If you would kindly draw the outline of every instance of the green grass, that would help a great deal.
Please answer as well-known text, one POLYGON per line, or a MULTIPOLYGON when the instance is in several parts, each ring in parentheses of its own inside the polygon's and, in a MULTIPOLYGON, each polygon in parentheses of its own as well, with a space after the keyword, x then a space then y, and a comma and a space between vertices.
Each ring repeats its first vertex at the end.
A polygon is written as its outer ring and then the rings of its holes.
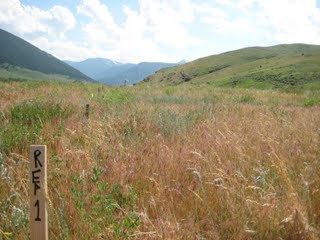
POLYGON ((113 89, 109 91, 102 96, 102 100, 106 103, 109 104, 123 104, 127 103, 131 101, 133 97, 129 92, 121 89, 113 89))
POLYGON ((3 152, 8 153, 9 149, 22 149, 26 147, 26 143, 31 142, 36 143, 39 139, 41 131, 47 123, 51 123, 56 120, 60 125, 63 125, 63 120, 73 111, 69 108, 64 108, 59 104, 55 104, 43 102, 32 101, 28 101, 12 107, 6 114, 2 113, 0 117, 2 120, 0 134, 0 148, 3 152))
POLYGON ((149 98, 153 101, 152 102, 156 104, 163 103, 184 104, 190 104, 195 102, 196 100, 189 97, 183 96, 177 96, 167 95, 163 95, 161 96, 152 96, 149 98))
POLYGON ((236 103, 245 103, 250 104, 257 103, 257 99, 256 101, 255 97, 248 95, 243 95, 241 96, 232 98, 232 101, 236 103))
POLYGON ((174 94, 177 90, 177 88, 173 86, 168 86, 168 87, 164 89, 165 94, 169 96, 175 95, 174 94))
POLYGON ((306 95, 303 100, 302 102, 302 106, 306 107, 310 107, 318 105, 320 105, 320 92, 318 91, 314 91, 316 92, 311 92, 307 94, 306 95))
POLYGON ((252 88, 255 89, 268 89, 272 88, 273 84, 269 82, 265 82, 261 81, 259 82, 254 79, 247 78, 242 81, 235 84, 236 87, 246 89, 252 88))
MULTIPOLYGON (((89 179, 86 179, 84 175, 77 176, 77 175, 72 176, 72 184, 71 188, 75 205, 79 212, 80 212, 81 222, 91 221, 91 219, 99 219, 98 224, 94 225, 92 230, 95 236, 100 236, 103 231, 108 227, 112 233, 112 237, 116 239, 126 239, 130 237, 141 223, 139 216, 135 213, 137 197, 135 191, 131 188, 126 194, 124 187, 119 184, 115 184, 112 186, 100 180, 100 177, 104 170, 99 167, 93 167, 91 172, 89 174, 89 179), (93 189, 87 189, 88 184, 85 184, 87 180, 91 181, 94 187, 93 189)), ((91 239, 92 235, 87 235, 83 233, 82 237, 91 239)))

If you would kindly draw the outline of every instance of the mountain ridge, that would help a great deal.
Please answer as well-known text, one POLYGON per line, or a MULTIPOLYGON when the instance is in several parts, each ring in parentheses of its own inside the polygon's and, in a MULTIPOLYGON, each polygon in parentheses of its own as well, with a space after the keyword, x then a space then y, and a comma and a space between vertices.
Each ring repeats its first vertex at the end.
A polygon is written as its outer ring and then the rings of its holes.
POLYGON ((96 79, 99 74, 103 71, 107 70, 109 68, 119 65, 123 64, 121 63, 110 59, 102 58, 89 58, 82 61, 72 61, 64 60, 64 62, 70 65, 84 74, 92 78, 92 79, 96 79))
POLYGON ((85 74, 99 82, 110 85, 134 84, 139 82, 150 75, 161 69, 176 66, 186 61, 184 59, 178 63, 151 62, 146 62, 146 61, 135 64, 133 63, 122 63, 105 58, 90 58, 79 62, 65 60, 66 63, 69 64, 85 74))
POLYGON ((96 80, 103 83, 111 85, 131 84, 135 84, 141 81, 147 77, 155 73, 160 70, 165 68, 169 68, 177 65, 176 63, 172 63, 152 62, 139 62, 141 63, 131 65, 131 67, 129 63, 125 66, 130 66, 125 71, 119 72, 119 73, 115 75, 116 74, 111 75, 110 72, 111 69, 105 71, 105 75, 104 76, 97 79, 96 80))

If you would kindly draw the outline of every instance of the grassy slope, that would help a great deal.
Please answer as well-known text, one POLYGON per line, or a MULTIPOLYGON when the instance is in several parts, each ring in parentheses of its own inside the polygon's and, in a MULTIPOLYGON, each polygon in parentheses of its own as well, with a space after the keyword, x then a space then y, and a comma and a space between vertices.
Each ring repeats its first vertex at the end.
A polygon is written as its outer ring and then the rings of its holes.
POLYGON ((7 64, 0 64, 0 75, 2 79, 8 79, 15 80, 13 79, 36 80, 59 81, 74 81, 74 79, 71 79, 66 76, 62 75, 52 74, 47 74, 40 72, 14 66, 7 64))
POLYGON ((157 88, 143 86, 111 89, 97 84, 30 81, 0 81, 0 239, 25 239, 28 235, 29 197, 29 177, 28 146, 33 143, 48 144, 48 188, 50 200, 49 209, 49 239, 258 239, 319 239, 320 213, 320 131, 320 105, 319 92, 288 93, 270 90, 240 89, 208 89, 188 86, 157 88), (85 116, 85 106, 88 102, 90 106, 89 120, 85 116))
POLYGON ((68 77, 81 80, 92 81, 89 77, 53 56, 43 51, 24 40, 4 30, 0 29, 0 64, 6 63, 15 66, 41 72, 47 74, 56 74, 68 76, 68 77))
POLYGON ((309 88, 316 88, 320 89, 320 46, 300 44, 292 44, 288 45, 279 45, 272 47, 256 47, 248 48, 202 58, 174 68, 162 70, 145 80, 150 84, 174 85, 179 84, 206 84, 214 86, 227 86, 249 88, 281 88, 291 86, 309 88))

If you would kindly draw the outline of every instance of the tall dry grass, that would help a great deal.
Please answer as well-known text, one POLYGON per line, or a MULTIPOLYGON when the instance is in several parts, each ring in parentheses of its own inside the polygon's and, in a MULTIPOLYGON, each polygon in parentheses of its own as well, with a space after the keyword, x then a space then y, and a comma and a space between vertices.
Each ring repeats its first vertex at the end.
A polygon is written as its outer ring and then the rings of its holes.
MULTIPOLYGON (((36 143, 47 144, 49 157, 48 168, 50 239, 260 239, 318 239, 320 235, 320 107, 302 107, 304 94, 263 91, 187 89, 151 89, 144 87, 124 88, 113 90, 97 85, 69 84, 65 85, 59 84, 42 84, 28 90, 27 94, 21 85, 16 83, 9 94, 18 97, 13 101, 6 95, 0 95, 0 102, 6 101, 6 107, 2 109, 2 127, 10 124, 10 108, 30 99, 61 105, 63 109, 73 109, 66 119, 58 116, 45 123, 38 136, 36 143), (89 119, 85 119, 85 106, 88 102, 90 106, 89 119)), ((2 150, 2 160, 0 190, 0 227, 2 239, 28 239, 28 144, 34 143, 26 141, 21 146, 8 146, 2 150)))

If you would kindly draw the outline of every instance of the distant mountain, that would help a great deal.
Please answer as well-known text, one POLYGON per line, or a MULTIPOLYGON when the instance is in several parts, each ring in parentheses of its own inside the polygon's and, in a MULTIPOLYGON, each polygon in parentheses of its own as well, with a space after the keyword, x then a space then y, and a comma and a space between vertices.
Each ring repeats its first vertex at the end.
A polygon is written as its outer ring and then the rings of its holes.
POLYGON ((126 78, 127 77, 123 76, 127 71, 133 67, 137 65, 136 64, 128 63, 125 64, 124 64, 112 67, 102 72, 96 77, 96 81, 104 83, 110 85, 123 85, 126 78))
POLYGON ((80 62, 72 61, 65 61, 65 63, 66 63, 77 69, 88 76, 94 79, 95 79, 103 72, 112 67, 114 67, 122 65, 122 63, 121 63, 107 59, 101 58, 91 58, 80 62))
POLYGON ((4 30, 0 29, 0 64, 8 64, 14 66, 31 70, 36 71, 47 74, 55 74, 67 76, 74 79, 85 80, 91 81, 92 79, 75 69, 51 55, 43 51, 24 40, 4 30))
POLYGON ((181 65, 187 63, 187 60, 184 59, 180 61, 179 60, 178 65, 181 65))
POLYGON ((112 67, 108 69, 104 72, 98 75, 95 79, 100 82, 110 85, 121 85, 125 83, 125 80, 129 85, 134 84, 141 81, 145 78, 159 70, 165 68, 176 66, 179 64, 175 63, 171 63, 149 62, 143 62, 138 64, 125 64, 112 67))
POLYGON ((176 67, 161 70, 145 79, 145 83, 151 85, 169 85, 192 84, 219 87, 261 88, 259 89, 277 88, 300 87, 298 88, 308 87, 312 88, 313 85, 320 82, 320 46, 316 45, 300 44, 283 44, 270 47, 251 47, 223 53, 198 59, 176 67))
POLYGON ((152 74, 161 69, 179 65, 184 63, 187 61, 183 60, 178 63, 172 63, 150 62, 142 62, 138 64, 128 63, 122 63, 102 58, 91 58, 80 62, 68 61, 64 61, 68 64, 97 81, 110 85, 122 85, 126 82, 128 84, 134 84, 141 81, 145 78, 152 74))

